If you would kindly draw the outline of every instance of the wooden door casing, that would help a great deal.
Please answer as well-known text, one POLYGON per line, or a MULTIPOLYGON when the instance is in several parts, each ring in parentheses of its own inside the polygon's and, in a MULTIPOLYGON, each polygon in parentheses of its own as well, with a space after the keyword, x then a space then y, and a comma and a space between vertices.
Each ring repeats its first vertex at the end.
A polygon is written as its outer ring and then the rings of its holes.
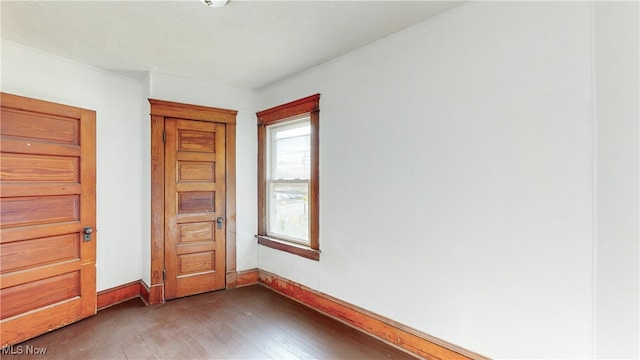
POLYGON ((94 314, 96 310, 96 239, 95 182, 96 172, 95 123, 96 115, 94 111, 1 93, 0 150, 2 160, 0 164, 0 318, 1 346, 11 345, 94 314), (94 230, 90 241, 83 241, 83 229, 87 225, 94 230))
POLYGON ((166 272, 165 291, 165 300, 225 288, 225 283, 225 136, 225 124, 166 118, 165 123, 166 138, 165 153, 165 265, 166 272), (215 220, 223 219, 219 225, 215 220))
POLYGON ((164 302, 166 297, 165 284, 165 152, 165 119, 172 118, 187 119, 191 121, 207 122, 224 124, 225 134, 225 202, 224 206, 226 217, 224 221, 225 239, 225 285, 227 289, 236 287, 237 282, 236 261, 236 136, 236 122, 237 110, 232 110, 191 104, 187 104, 154 99, 149 99, 150 106, 151 154, 151 237, 150 241, 151 261, 150 285, 144 287, 148 289, 148 298, 149 304, 158 304, 164 302))

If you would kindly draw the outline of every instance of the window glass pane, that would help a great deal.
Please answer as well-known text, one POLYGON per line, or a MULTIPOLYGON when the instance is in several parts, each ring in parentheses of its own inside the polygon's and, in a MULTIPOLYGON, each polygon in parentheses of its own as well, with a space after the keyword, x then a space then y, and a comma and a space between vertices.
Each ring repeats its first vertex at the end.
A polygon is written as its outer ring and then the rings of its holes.
POLYGON ((290 183, 285 183, 271 182, 268 187, 268 234, 281 236, 305 243, 309 243, 308 202, 308 194, 309 186, 308 182, 290 183))
POLYGON ((270 167, 270 179, 276 180, 281 179, 310 179, 310 129, 309 120, 281 126, 274 127, 270 130, 271 136, 270 148, 271 152, 270 157, 271 162, 270 167))

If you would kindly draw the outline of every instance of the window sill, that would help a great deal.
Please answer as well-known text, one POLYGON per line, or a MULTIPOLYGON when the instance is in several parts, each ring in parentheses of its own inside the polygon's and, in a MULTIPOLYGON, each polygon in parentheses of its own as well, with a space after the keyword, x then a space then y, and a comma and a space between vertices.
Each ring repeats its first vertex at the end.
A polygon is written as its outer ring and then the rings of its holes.
POLYGON ((320 251, 311 248, 307 246, 292 243, 275 238, 262 235, 255 235, 258 240, 258 244, 274 249, 282 251, 303 257, 312 260, 319 261, 320 251))

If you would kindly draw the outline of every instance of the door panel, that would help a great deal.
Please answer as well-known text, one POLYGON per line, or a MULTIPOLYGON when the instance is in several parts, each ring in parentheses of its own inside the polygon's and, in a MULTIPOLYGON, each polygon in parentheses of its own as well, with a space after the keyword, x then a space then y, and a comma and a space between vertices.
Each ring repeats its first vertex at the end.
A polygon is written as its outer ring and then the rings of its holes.
MULTIPOLYGON (((79 144, 79 122, 73 118, 66 118, 67 115, 76 116, 73 112, 60 112, 52 114, 35 113, 28 107, 24 109, 6 108, 3 108, 3 119, 10 119, 10 121, 3 121, 0 127, 0 131, 3 135, 17 137, 21 137, 25 139, 35 139, 66 143, 77 145, 79 144)), ((34 105, 39 106, 35 101, 34 105)))
POLYGON ((80 285, 79 272, 75 271, 14 286, 4 289, 0 294, 0 301, 3 305, 1 308, 1 317, 6 318, 49 305, 79 296, 80 294, 80 285), (30 301, 24 301, 24 293, 32 294, 30 301))
POLYGON ((63 195, 47 197, 42 196, 34 197, 23 197, 5 198, 2 204, 2 227, 8 227, 24 225, 47 224, 71 221, 79 221, 79 195, 63 195))
POLYGON ((60 262, 79 259, 80 253, 80 239, 79 234, 68 234, 66 235, 28 240, 4 244, 2 247, 2 261, 0 264, 0 271, 3 273, 26 269, 31 267, 60 262))
POLYGON ((87 110, 1 93, 0 152, 0 256, 0 322, 2 346, 13 344, 94 314, 96 310, 95 235, 88 241, 83 241, 83 226, 95 227, 95 112, 87 110))
POLYGON ((165 300, 225 288, 225 236, 224 223, 219 227, 216 222, 217 217, 225 218, 225 161, 224 124, 173 119, 165 119, 166 142, 165 149, 165 262, 166 271, 165 300))
POLYGON ((77 157, 46 156, 29 154, 25 155, 21 154, 8 154, 2 157, 3 167, 2 180, 7 181, 51 182, 68 182, 79 183, 79 165, 77 157))

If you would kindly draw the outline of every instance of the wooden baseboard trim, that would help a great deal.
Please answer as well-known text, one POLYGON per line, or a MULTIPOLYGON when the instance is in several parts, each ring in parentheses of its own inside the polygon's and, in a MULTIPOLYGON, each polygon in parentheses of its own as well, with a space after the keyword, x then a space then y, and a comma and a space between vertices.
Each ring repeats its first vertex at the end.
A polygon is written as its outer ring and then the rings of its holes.
POLYGON ((101 310, 106 308, 123 302, 140 296, 140 281, 138 280, 112 288, 101 291, 97 293, 97 310, 101 310))
POLYGON ((489 358, 480 355, 391 320, 307 287, 263 270, 258 270, 260 284, 275 291, 359 330, 410 353, 428 359, 463 359, 484 360, 489 358))
POLYGON ((149 287, 142 281, 140 281, 140 291, 142 300, 148 305, 153 305, 160 304, 164 303, 164 295, 163 291, 164 285, 160 284, 153 285, 149 287))
POLYGON ((142 300, 147 306, 150 305, 149 302, 149 295, 150 291, 148 286, 141 280, 140 283, 140 296, 142 300))
POLYGON ((237 273, 237 287, 247 286, 250 285, 257 284, 259 281, 259 271, 256 267, 256 269, 253 269, 241 271, 237 273))
POLYGON ((238 274, 235 270, 231 270, 226 272, 226 284, 225 289, 232 289, 237 287, 237 278, 238 274))

